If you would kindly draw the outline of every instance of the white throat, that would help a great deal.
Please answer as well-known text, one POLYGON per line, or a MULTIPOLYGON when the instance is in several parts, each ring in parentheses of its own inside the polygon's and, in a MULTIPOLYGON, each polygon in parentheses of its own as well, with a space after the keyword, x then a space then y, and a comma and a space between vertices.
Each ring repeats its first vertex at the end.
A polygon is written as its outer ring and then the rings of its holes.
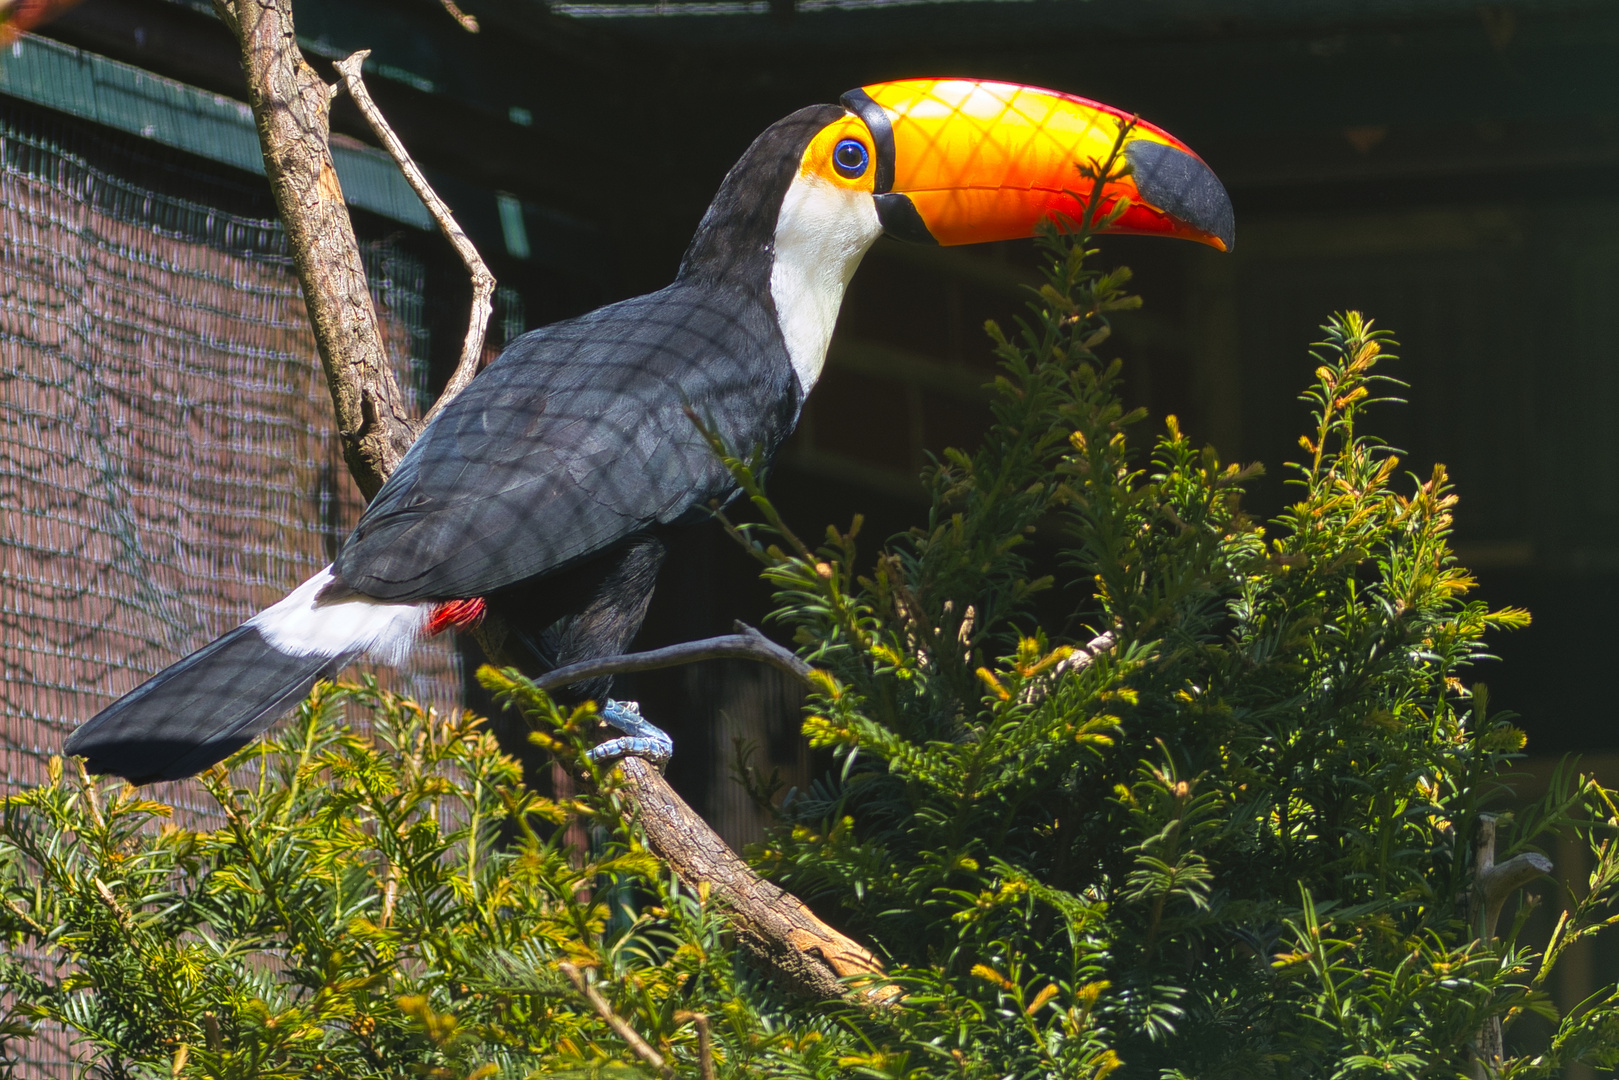
POLYGON ((770 289, 790 358, 804 395, 812 389, 824 368, 828 346, 846 288, 865 252, 883 231, 870 193, 843 188, 811 174, 800 173, 789 187, 778 218, 770 289))

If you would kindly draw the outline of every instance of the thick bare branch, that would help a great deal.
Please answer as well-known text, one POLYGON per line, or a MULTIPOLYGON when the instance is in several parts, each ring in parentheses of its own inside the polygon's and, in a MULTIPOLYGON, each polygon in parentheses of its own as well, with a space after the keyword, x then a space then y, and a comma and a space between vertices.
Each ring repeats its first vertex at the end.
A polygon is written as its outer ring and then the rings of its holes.
POLYGON ((883 970, 880 961, 864 947, 823 922, 797 897, 758 877, 678 795, 653 765, 640 757, 620 758, 613 773, 621 781, 617 790, 632 803, 633 817, 647 835, 649 845, 687 883, 703 882, 727 906, 738 941, 763 965, 779 973, 788 984, 801 993, 830 1000, 848 996, 852 987, 862 1002, 877 1004, 899 995, 897 986, 877 980, 883 970))
POLYGON ((361 50, 334 64, 352 98, 385 148, 394 159, 409 183, 467 267, 473 286, 473 295, 468 327, 457 367, 438 399, 423 419, 429 421, 470 383, 480 369, 488 323, 492 315, 496 280, 470 240, 455 220, 449 207, 434 191, 371 97, 363 81, 362 67, 371 50, 361 50))
POLYGON ((257 124, 268 178, 281 214, 333 401, 346 461, 365 497, 374 496, 421 428, 403 402, 378 324, 363 263, 329 148, 329 89, 304 60, 296 44, 290 0, 255 0, 230 4, 228 10, 238 31, 249 99, 257 124))
MULTIPOLYGON (((795 991, 830 1000, 846 996, 852 983, 865 1003, 880 1003, 898 994, 892 984, 871 981, 884 970, 872 952, 823 922, 795 896, 759 878, 671 788, 656 767, 636 756, 619 760, 613 774, 651 848, 687 883, 705 883, 727 907, 739 941, 766 967, 776 971, 795 991)), ((812 688, 814 668, 755 629, 739 622, 736 633, 644 652, 582 662, 549 672, 533 680, 541 689, 549 689, 607 675, 664 668, 718 658, 742 658, 762 661, 785 671, 812 688)))

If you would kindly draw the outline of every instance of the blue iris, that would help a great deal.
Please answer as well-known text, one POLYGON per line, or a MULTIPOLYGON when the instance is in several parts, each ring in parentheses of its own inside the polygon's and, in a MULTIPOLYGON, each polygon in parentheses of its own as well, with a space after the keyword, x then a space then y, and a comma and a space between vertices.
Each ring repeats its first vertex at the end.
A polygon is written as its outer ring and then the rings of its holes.
POLYGON ((851 180, 862 176, 868 167, 869 157, 867 149, 859 140, 846 139, 839 142, 835 148, 832 157, 834 168, 842 176, 851 180))

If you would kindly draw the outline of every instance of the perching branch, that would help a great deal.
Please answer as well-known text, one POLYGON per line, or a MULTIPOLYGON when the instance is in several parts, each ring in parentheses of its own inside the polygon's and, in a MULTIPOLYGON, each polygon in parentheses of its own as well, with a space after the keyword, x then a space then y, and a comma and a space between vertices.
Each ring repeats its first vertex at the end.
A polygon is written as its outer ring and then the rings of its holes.
POLYGON ((618 760, 614 774, 622 783, 617 790, 633 804, 633 817, 645 833, 650 847, 686 882, 705 882, 726 907, 738 941, 759 963, 778 973, 791 988, 812 997, 833 1000, 855 993, 862 1004, 879 1004, 899 995, 897 986, 873 980, 884 972, 880 962, 870 951, 820 920, 800 899, 757 876, 685 803, 650 762, 634 756, 618 760))
POLYGON ((688 642, 653 650, 584 661, 555 669, 533 680, 540 689, 548 690, 608 675, 654 670, 714 659, 729 658, 752 659, 769 664, 793 676, 807 687, 814 688, 813 668, 795 654, 772 641, 753 627, 737 622, 736 633, 688 642))
MULTIPOLYGON (((656 768, 637 756, 618 760, 614 774, 653 850, 686 882, 704 882, 728 910, 740 944, 764 966, 781 974, 788 985, 810 996, 836 1000, 856 987, 864 1003, 882 1003, 899 993, 892 984, 871 982, 884 971, 879 960, 864 947, 823 922, 795 896, 759 878, 680 798, 656 768)), ((813 667, 752 627, 738 621, 735 633, 639 653, 591 660, 556 669, 533 680, 540 689, 550 689, 606 675, 659 669, 716 658, 751 658, 779 668, 809 687, 815 686, 813 667)))
MULTIPOLYGON (((297 48, 290 0, 214 0, 223 22, 237 34, 267 170, 286 231, 331 392, 348 467, 368 499, 381 487, 424 424, 405 410, 379 328, 357 243, 329 151, 329 110, 333 90, 314 73, 297 48)), ((619 792, 632 803, 654 853, 691 884, 706 882, 724 900, 742 943, 784 980, 823 998, 840 998, 850 993, 840 977, 880 973, 881 964, 869 951, 819 921, 798 899, 757 877, 644 760, 627 757, 615 768, 619 792)), ((707 655, 760 658, 805 679, 809 666, 752 631, 745 631, 707 655)), ((462 360, 441 402, 465 386, 475 372, 488 315, 475 307, 462 360)), ((355 73, 347 88, 370 118, 375 109, 357 76, 363 55, 345 61, 355 73)), ((373 123, 403 169, 410 160, 379 114, 373 123)), ((552 686, 581 677, 578 664, 540 684, 552 686)), ((431 210, 435 199, 417 172, 411 182, 431 210)), ((492 645, 504 635, 492 619, 479 639, 492 645)), ((642 669, 645 658, 610 658, 630 665, 596 672, 642 669)), ((476 276, 475 253, 450 236, 476 276)), ((654 666, 689 661, 693 652, 672 660, 664 649, 654 666)), ((433 214, 449 236, 448 212, 433 214)), ((717 647, 711 641, 694 643, 698 650, 717 647)))
POLYGON ((371 54, 368 49, 356 52, 346 59, 334 63, 351 97, 449 242, 461 257, 471 277, 473 292, 468 328, 457 367, 435 403, 423 418, 429 421, 469 384, 481 367, 487 326, 493 312, 492 299, 497 282, 472 243, 456 222, 450 209, 431 187, 370 96, 362 77, 363 62, 371 54))

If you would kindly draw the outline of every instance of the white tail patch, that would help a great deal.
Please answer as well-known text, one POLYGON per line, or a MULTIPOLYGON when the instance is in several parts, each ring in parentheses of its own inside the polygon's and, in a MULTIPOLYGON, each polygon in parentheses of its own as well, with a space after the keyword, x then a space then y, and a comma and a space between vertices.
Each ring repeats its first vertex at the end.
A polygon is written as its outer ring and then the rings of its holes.
POLYGON ((434 605, 430 603, 392 604, 361 596, 316 605, 316 596, 334 578, 328 565, 280 601, 247 621, 276 651, 294 656, 315 655, 334 657, 364 653, 375 660, 396 665, 406 658, 425 627, 434 605))

